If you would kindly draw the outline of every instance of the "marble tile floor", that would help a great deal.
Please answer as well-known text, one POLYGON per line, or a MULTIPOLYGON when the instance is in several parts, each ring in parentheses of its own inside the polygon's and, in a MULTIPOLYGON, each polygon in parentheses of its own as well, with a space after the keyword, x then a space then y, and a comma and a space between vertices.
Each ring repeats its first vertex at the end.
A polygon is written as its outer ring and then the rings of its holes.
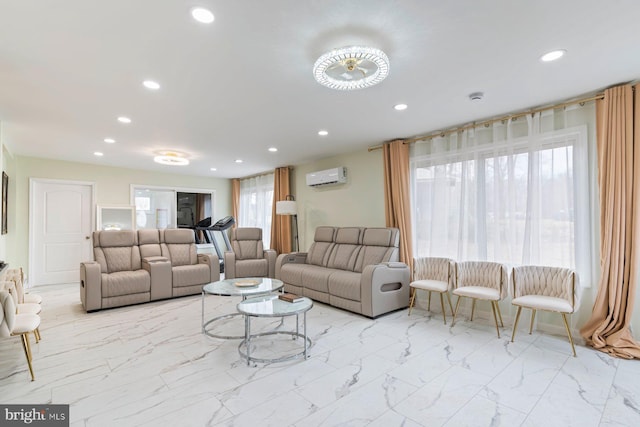
MULTIPOLYGON (((0 403, 70 403, 71 426, 79 426, 507 426, 640 426, 640 362, 615 359, 583 346, 577 346, 578 358, 572 357, 565 337, 520 330, 515 343, 510 343, 511 327, 507 324, 498 340, 493 323, 478 318, 472 323, 460 318, 453 327, 443 325, 440 313, 415 309, 409 318, 405 309, 373 320, 317 303, 308 314, 308 332, 314 343, 309 359, 266 365, 248 366, 238 357, 238 340, 220 340, 201 334, 201 296, 194 296, 85 314, 80 307, 77 283, 36 288, 44 298, 41 343, 33 346, 36 381, 31 383, 19 338, 0 339, 0 403)), ((296 351, 296 342, 282 334, 259 339, 254 350, 257 355, 278 356, 284 351, 296 351)), ((233 312, 237 298, 207 296, 206 317, 233 312)), ((219 325, 220 332, 242 333, 242 320, 238 316, 219 325)), ((278 325, 263 319, 252 322, 252 327, 267 329, 278 325)), ((293 328, 292 317, 281 328, 293 328)))

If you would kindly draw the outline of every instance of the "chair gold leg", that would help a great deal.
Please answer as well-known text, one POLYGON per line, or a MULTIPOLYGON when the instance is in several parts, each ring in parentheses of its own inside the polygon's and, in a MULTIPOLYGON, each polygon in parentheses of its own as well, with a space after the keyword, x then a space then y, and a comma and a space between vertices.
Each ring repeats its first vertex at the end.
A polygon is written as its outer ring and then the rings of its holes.
POLYGON ((31 380, 34 381, 35 379, 32 364, 32 358, 30 346, 28 338, 28 336, 25 332, 25 334, 21 334, 21 336, 23 347, 28 364, 29 372, 30 370, 31 380))
POLYGON ((447 299, 449 304, 452 316, 453 316, 454 312, 452 304, 451 299, 449 292, 446 292, 447 299))
POLYGON ((431 291, 428 291, 428 311, 430 311, 431 295, 431 291))
POLYGON ((445 326, 446 324, 446 314, 444 304, 444 300, 443 293, 440 293, 440 298, 442 311, 444 322, 445 326))
POLYGON ((572 349, 574 358, 575 357, 577 357, 574 345, 570 331, 568 323, 566 318, 566 314, 565 313, 561 313, 564 323, 567 333, 572 349))
POLYGON ((473 321, 474 314, 475 308, 476 300, 474 297, 472 300, 472 305, 470 321, 473 321))
POLYGON ((458 310, 461 298, 459 295, 456 304, 455 310, 453 314, 453 317, 451 326, 453 327, 454 325, 458 310))
POLYGON ((37 341, 38 343, 41 339, 41 336, 39 328, 37 328, 36 327, 35 332, 37 335, 37 341))
POLYGON ((413 291, 412 295, 410 299, 410 303, 409 307, 408 316, 410 316, 412 309, 416 297, 417 289, 413 288, 413 291))
POLYGON ((536 310, 534 309, 532 309, 530 324, 530 329, 529 333, 531 336, 534 323, 535 316, 536 314, 536 310))
POLYGON ((499 302, 497 301, 496 300, 495 304, 498 315, 500 321, 501 327, 504 327, 503 318, 502 320, 501 312, 499 306, 499 302))
POLYGON ((495 301, 491 301, 491 305, 494 319, 496 327, 497 335, 499 339, 500 337, 500 335, 498 323, 496 312, 495 301))
POLYGON ((511 342, 514 342, 514 340, 517 328, 518 323, 522 308, 522 306, 518 306, 518 307, 515 320, 512 334, 512 338, 511 342))

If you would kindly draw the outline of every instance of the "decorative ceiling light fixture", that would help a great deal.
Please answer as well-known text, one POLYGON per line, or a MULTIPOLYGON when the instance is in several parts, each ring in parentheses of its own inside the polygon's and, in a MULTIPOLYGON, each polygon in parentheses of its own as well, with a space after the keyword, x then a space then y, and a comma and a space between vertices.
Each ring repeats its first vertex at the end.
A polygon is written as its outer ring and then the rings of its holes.
POLYGON ((378 84, 386 78, 389 73, 389 60, 384 52, 376 48, 361 46, 350 46, 333 50, 320 56, 314 65, 313 70, 314 77, 320 84, 336 90, 353 90, 366 88, 378 84))
POLYGON ((174 165, 179 166, 188 165, 189 161, 183 153, 176 152, 170 151, 166 151, 168 152, 163 152, 158 155, 154 157, 154 162, 166 165, 174 165))

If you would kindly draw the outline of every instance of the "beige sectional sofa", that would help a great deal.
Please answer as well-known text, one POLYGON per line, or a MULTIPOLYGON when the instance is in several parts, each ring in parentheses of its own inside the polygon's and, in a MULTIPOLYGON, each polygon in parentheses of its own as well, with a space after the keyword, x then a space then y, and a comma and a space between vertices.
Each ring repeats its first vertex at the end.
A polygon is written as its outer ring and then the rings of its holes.
POLYGON ((201 293, 204 284, 220 280, 218 256, 210 254, 197 254, 193 230, 186 229, 147 229, 136 231, 129 230, 115 231, 97 231, 93 233, 94 261, 82 262, 80 266, 80 296, 83 307, 87 312, 107 308, 116 307, 181 296, 201 293))
POLYGON ((406 264, 399 262, 399 230, 394 228, 333 227, 321 226, 316 229, 313 243, 307 253, 282 254, 277 258, 275 276, 284 282, 286 291, 306 296, 315 300, 373 318, 389 312, 407 307, 409 300, 410 269, 406 264))

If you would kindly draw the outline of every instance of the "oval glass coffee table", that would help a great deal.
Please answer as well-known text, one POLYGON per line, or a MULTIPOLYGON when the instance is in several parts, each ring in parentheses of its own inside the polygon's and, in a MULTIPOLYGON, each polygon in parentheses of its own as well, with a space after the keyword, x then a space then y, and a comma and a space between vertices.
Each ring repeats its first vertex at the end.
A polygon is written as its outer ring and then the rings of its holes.
POLYGON ((308 348, 312 345, 312 341, 307 335, 307 325, 306 314, 313 306, 313 301, 305 297, 301 297, 300 301, 294 303, 281 300, 277 294, 256 297, 244 300, 237 305, 237 309, 239 313, 245 315, 245 336, 243 341, 239 344, 238 349, 239 354, 247 361, 248 366, 251 362, 270 363, 287 361, 302 356, 305 360, 308 356, 308 348), (291 335, 295 340, 299 337, 303 338, 303 346, 302 351, 287 356, 272 358, 259 358, 251 356, 251 341, 253 338, 270 335, 280 335, 278 334, 291 335), (295 316, 296 316, 296 327, 295 331, 281 331, 277 330, 251 334, 251 317, 259 318, 295 316), (303 313, 303 334, 299 330, 299 315, 303 313))
POLYGON ((244 300, 250 297, 267 294, 283 289, 283 281, 275 279, 267 278, 237 278, 235 279, 227 279, 210 283, 204 286, 202 292, 202 332, 207 335, 215 338, 228 339, 241 339, 246 338, 242 335, 234 336, 217 334, 211 331, 211 328, 215 322, 241 315, 239 312, 217 316, 205 322, 204 313, 205 295, 230 296, 240 296, 244 300))

